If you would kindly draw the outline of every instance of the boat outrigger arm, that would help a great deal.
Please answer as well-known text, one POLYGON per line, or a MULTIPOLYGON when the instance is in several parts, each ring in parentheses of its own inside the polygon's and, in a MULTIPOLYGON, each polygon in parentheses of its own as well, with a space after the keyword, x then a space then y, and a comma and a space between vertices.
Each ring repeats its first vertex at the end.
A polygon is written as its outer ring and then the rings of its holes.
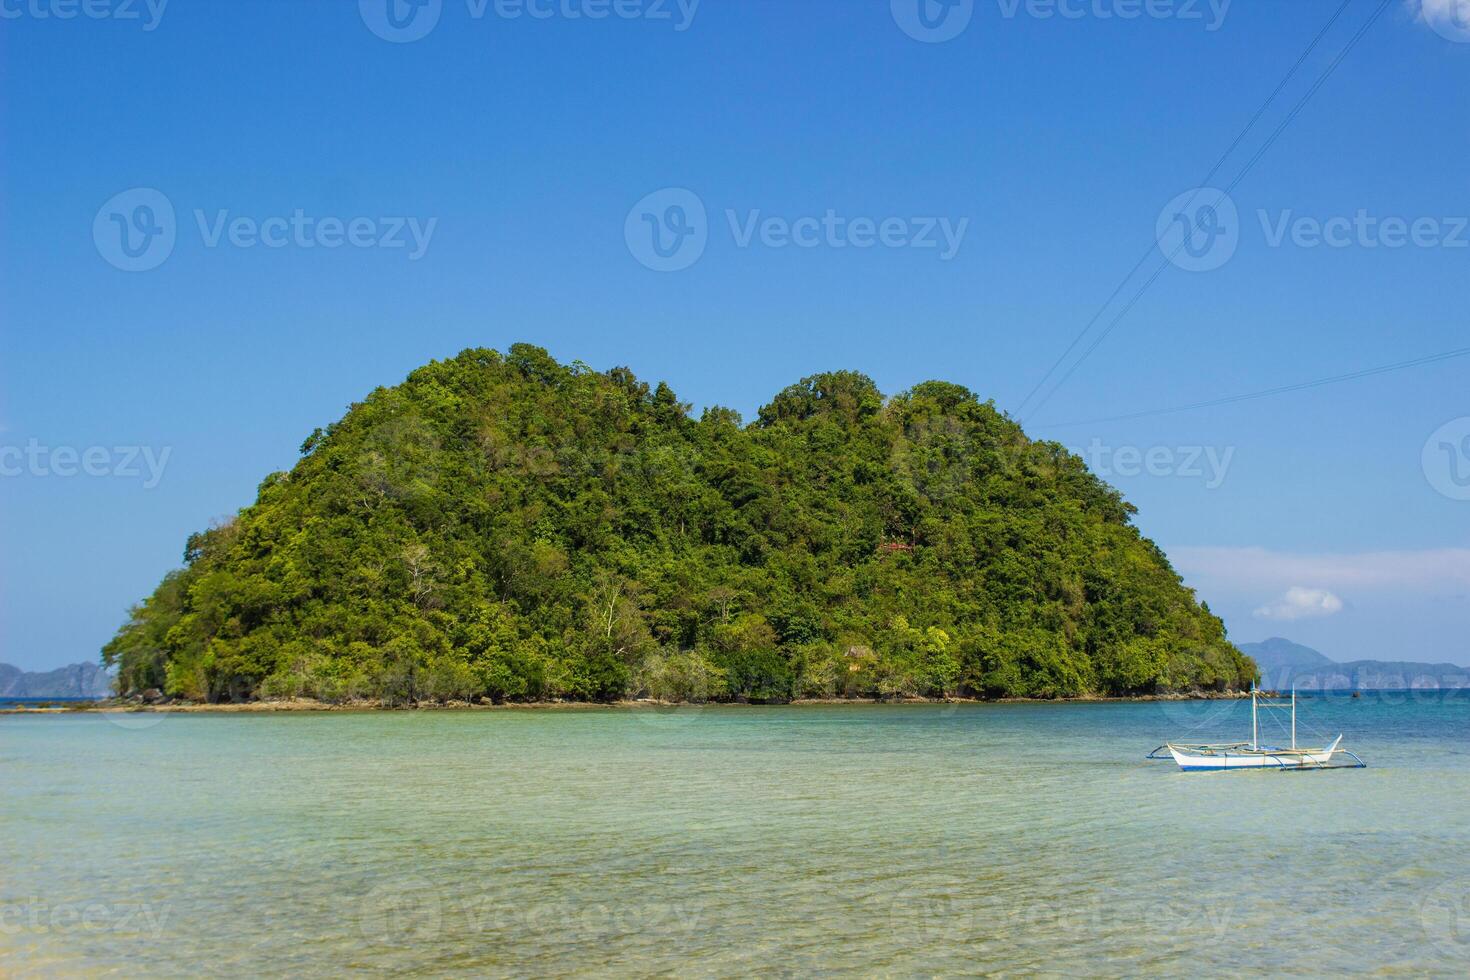
POLYGON ((1297 745, 1296 694, 1294 689, 1289 700, 1272 695, 1263 695, 1253 687, 1251 692, 1252 708, 1252 738, 1250 742, 1205 744, 1167 743, 1153 750, 1146 758, 1153 759, 1173 758, 1183 771, 1242 769, 1286 769, 1365 768, 1366 764, 1353 753, 1340 748, 1343 736, 1339 735, 1331 744, 1321 748, 1302 748, 1297 745), (1259 710, 1264 709, 1288 709, 1291 713, 1291 744, 1289 748, 1262 746, 1259 740, 1259 710), (1336 755, 1353 761, 1335 760, 1336 755))

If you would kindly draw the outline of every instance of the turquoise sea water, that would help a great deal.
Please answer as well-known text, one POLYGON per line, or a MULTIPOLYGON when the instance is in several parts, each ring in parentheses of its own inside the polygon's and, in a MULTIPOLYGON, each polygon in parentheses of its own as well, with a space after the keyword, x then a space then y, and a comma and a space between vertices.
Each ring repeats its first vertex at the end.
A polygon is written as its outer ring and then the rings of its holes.
POLYGON ((1317 773, 1183 773, 1142 757, 1167 737, 1236 738, 1249 734, 1249 706, 1222 702, 876 706, 379 713, 0 717, 0 975, 337 974, 347 970, 501 975, 806 974, 828 970, 889 976, 997 971, 1067 974, 1392 973, 1462 976, 1470 966, 1470 695, 1424 694, 1321 698, 1303 704, 1303 732, 1344 733, 1371 768, 1317 773))

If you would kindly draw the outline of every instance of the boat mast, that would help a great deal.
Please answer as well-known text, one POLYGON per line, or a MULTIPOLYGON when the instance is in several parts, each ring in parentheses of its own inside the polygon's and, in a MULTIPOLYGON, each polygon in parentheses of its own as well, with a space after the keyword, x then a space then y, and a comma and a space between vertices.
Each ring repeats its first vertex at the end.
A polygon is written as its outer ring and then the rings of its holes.
POLYGON ((1253 682, 1251 694, 1252 702, 1252 751, 1259 750, 1258 737, 1257 695, 1257 688, 1253 682))
POLYGON ((1294 751, 1297 747, 1296 689, 1293 685, 1291 705, 1292 710, 1291 723, 1291 747, 1294 751))

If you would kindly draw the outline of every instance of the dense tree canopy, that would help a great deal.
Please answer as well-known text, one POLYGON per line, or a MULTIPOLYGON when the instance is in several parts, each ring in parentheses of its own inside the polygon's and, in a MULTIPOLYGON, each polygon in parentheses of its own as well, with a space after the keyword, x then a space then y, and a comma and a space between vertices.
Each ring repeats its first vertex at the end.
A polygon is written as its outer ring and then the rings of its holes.
POLYGON ((696 421, 665 384, 651 388, 622 367, 605 372, 559 364, 540 348, 516 344, 507 355, 479 348, 416 370, 401 386, 378 389, 338 422, 309 436, 294 469, 266 477, 252 506, 187 541, 184 568, 169 574, 102 652, 125 692, 156 687, 190 699, 235 700, 296 694, 330 700, 374 696, 388 701, 659 698, 773 701, 800 697, 977 695, 1051 697, 1231 688, 1250 682, 1255 666, 1226 641, 1222 624, 1186 590, 1161 551, 1130 524, 1132 508, 1058 444, 1030 441, 1014 422, 961 386, 935 381, 888 399, 861 373, 822 373, 783 390, 747 425, 730 409, 710 408, 696 421))

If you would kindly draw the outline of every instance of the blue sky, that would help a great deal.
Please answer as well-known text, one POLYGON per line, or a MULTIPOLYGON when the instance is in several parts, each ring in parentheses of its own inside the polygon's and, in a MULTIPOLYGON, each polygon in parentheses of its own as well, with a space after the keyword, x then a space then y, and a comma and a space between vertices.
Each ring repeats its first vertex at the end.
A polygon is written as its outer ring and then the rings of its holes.
MULTIPOLYGON (((33 669, 93 658, 132 604, 179 560, 186 534, 249 502, 262 475, 291 466, 303 437, 370 390, 464 347, 536 342, 561 357, 668 380, 685 400, 753 411, 781 387, 817 370, 858 368, 892 393, 931 377, 960 382, 1084 454, 1141 509, 1138 519, 1243 642, 1283 633, 1335 656, 1470 661, 1465 628, 1470 607, 1468 358, 1199 411, 1062 426, 1310 381, 1463 347, 1470 244, 1470 33, 1453 18, 1460 0, 1393 1, 1227 196, 1186 199, 1339 7, 1339 0, 1268 4, 1198 0, 969 0, 951 9, 921 0, 443 0, 387 19, 386 0, 244 3, 0 0, 0 298, 0 659, 33 669), (1077 351, 1084 350, 1161 263, 1163 270, 1090 356, 1037 408, 1020 403, 1149 248, 1150 258, 1077 351), (1188 250, 1166 236, 1176 213, 1194 221, 1188 250)), ((1211 183, 1227 188, 1380 5, 1352 0, 1211 183)))

